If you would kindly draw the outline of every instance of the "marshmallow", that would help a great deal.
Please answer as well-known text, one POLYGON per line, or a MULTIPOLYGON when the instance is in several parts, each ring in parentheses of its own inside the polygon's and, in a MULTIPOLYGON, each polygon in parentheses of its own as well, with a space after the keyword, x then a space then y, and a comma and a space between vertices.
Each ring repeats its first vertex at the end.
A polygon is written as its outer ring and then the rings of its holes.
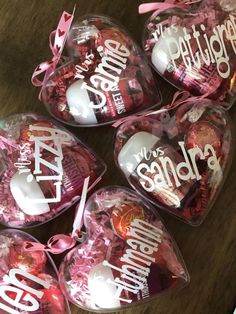
POLYGON ((24 213, 31 216, 41 215, 49 212, 50 208, 39 185, 36 181, 34 177, 31 172, 18 172, 11 178, 10 185, 10 190, 17 204, 24 213), (31 182, 28 182, 27 178, 31 177, 31 182))
POLYGON ((91 101, 88 94, 87 90, 80 87, 82 87, 83 81, 79 80, 75 82, 67 89, 66 93, 66 97, 69 108, 71 113, 75 119, 75 121, 79 123, 80 124, 97 124, 97 119, 93 109, 89 105, 91 101))
MULTIPOLYGON (((153 64, 157 70, 160 74, 164 74, 168 67, 168 65, 172 63, 171 56, 171 54, 168 47, 167 41, 171 39, 172 38, 178 42, 179 38, 179 37, 184 36, 183 27, 179 27, 175 30, 169 30, 168 28, 164 30, 162 35, 158 38, 158 40, 153 48, 151 58, 153 64)), ((170 45, 172 53, 174 54, 178 52, 178 47, 176 46, 172 44, 173 45, 170 45)))
POLYGON ((106 281, 109 279, 114 280, 114 277, 111 269, 110 268, 105 266, 101 263, 97 265, 90 271, 88 278, 88 287, 91 295, 91 299, 95 306, 97 306, 104 309, 108 309, 117 308, 121 306, 119 300, 115 299, 115 296, 117 289, 114 284, 110 284, 106 281))
POLYGON ((118 163, 121 169, 126 176, 128 178, 137 167, 141 161, 142 159, 141 154, 142 156, 142 151, 144 148, 147 152, 150 151, 159 140, 159 138, 147 132, 142 131, 135 134, 128 140, 119 153, 118 158, 118 163))

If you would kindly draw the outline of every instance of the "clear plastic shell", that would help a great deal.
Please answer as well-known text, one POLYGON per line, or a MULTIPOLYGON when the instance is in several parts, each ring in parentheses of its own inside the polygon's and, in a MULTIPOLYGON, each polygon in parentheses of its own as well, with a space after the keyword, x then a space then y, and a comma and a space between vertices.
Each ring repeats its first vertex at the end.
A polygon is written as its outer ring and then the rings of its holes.
POLYGON ((42 99, 46 105, 50 113, 56 118, 68 124, 76 126, 94 126, 111 123, 123 117, 146 109, 154 106, 160 103, 160 94, 155 84, 154 77, 144 54, 122 27, 118 25, 108 17, 91 15, 86 17, 81 18, 78 22, 72 25, 67 42, 68 49, 70 57, 68 62, 60 67, 53 73, 44 87, 42 95, 42 99))
POLYGON ((87 232, 87 236, 84 242, 69 252, 60 266, 59 279, 61 288, 70 301, 78 306, 87 310, 102 312, 113 311, 132 306, 155 297, 161 293, 170 289, 183 287, 189 280, 188 273, 177 247, 158 215, 147 201, 129 189, 115 186, 111 186, 99 190, 92 195, 87 202, 84 214, 85 225, 87 232))
POLYGON ((146 24, 143 39, 143 46, 148 57, 154 69, 165 79, 180 89, 189 91, 194 95, 208 95, 210 99, 225 101, 232 105, 236 99, 236 47, 235 43, 236 33, 236 16, 231 5, 232 11, 226 9, 231 6, 225 1, 208 0, 197 2, 195 5, 183 6, 183 9, 177 8, 167 10, 158 15, 154 14, 148 20, 146 24))
POLYGON ((9 226, 20 228, 35 226, 46 222, 54 218, 79 200, 82 191, 84 179, 90 175, 90 189, 94 186, 99 178, 104 174, 106 167, 104 163, 87 147, 82 143, 72 134, 58 123, 47 117, 31 114, 14 114, 0 121, 0 153, 1 157, 0 168, 0 222, 9 226))
POLYGON ((156 206, 172 214, 191 225, 198 225, 203 221, 216 199, 227 175, 231 163, 233 148, 231 122, 227 113, 219 104, 209 100, 203 100, 196 103, 190 102, 182 105, 176 109, 168 112, 132 120, 121 125, 117 132, 115 143, 115 161, 133 188, 144 196, 156 206))

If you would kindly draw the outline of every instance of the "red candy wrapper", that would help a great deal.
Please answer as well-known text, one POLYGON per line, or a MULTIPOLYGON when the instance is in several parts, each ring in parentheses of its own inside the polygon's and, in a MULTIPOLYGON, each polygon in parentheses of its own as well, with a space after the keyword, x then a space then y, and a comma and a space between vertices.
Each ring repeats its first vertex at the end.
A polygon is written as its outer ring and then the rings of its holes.
POLYGON ((228 115, 221 105, 210 100, 187 101, 176 109, 170 108, 169 112, 155 113, 151 115, 131 119, 121 124, 117 132, 115 144, 115 159, 118 166, 122 171, 131 185, 140 193, 159 208, 165 210, 191 225, 198 225, 202 222, 213 205, 226 177, 231 163, 233 147, 231 123, 228 115))
MULTIPOLYGON (((64 33, 68 32, 67 46, 70 57, 61 66, 56 69, 57 63, 61 60, 60 55, 53 59, 52 63, 48 62, 48 70, 51 75, 46 72, 46 76, 42 84, 42 90, 41 97, 50 113, 56 118, 68 124, 75 126, 96 126, 111 123, 125 116, 142 111, 160 103, 160 95, 155 83, 153 75, 144 54, 125 30, 110 18, 104 16, 90 15, 82 18, 72 26, 70 30, 64 28, 64 33)), ((44 67, 44 63, 38 67, 33 75, 33 84, 38 86, 37 75, 42 73, 40 69, 44 67)), ((57 31, 60 34, 63 28, 59 24, 57 31)), ((60 54, 64 48, 60 45, 60 54)))
POLYGON ((176 245, 157 214, 148 202, 129 189, 115 186, 110 186, 99 190, 90 197, 86 204, 84 214, 84 223, 87 230, 87 235, 84 242, 69 252, 60 266, 59 275, 61 288, 70 301, 83 309, 101 312, 118 310, 138 304, 160 294, 164 291, 175 288, 181 287, 188 283, 189 277, 183 261, 176 245))
POLYGON ((69 306, 62 293, 59 287, 56 268, 52 260, 48 254, 43 252, 26 252, 24 249, 24 245, 25 241, 31 241, 36 242, 38 241, 28 234, 17 230, 6 229, 6 230, 0 232, 0 254, 1 258, 0 267, 0 312, 4 313, 19 314, 17 313, 28 314, 70 314, 69 306))
POLYGON ((234 1, 216 0, 203 0, 186 4, 184 1, 175 1, 171 4, 165 3, 144 4, 140 6, 140 13, 157 10, 146 23, 143 41, 143 46, 150 61, 154 69, 165 79, 180 89, 186 90, 195 95, 208 95, 209 98, 228 102, 230 107, 236 99, 236 21, 235 4, 231 5, 234 1))
POLYGON ((92 188, 104 173, 106 166, 94 153, 77 139, 77 138, 56 122, 46 117, 33 114, 16 114, 4 119, 0 123, 0 153, 1 157, 0 172, 0 222, 12 227, 26 227, 33 226, 44 223, 54 218, 79 200, 82 191, 84 180, 87 176, 90 176, 90 188, 92 188))

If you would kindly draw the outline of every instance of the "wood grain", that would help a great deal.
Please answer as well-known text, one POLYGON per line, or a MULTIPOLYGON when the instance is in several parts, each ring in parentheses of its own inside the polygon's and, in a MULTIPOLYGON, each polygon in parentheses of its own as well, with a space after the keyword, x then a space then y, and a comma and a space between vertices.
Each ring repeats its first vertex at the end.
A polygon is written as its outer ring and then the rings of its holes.
MULTIPOLYGON (((32 72, 36 65, 42 61, 51 57, 48 45, 48 34, 54 29, 63 10, 72 12, 75 3, 77 4, 76 17, 89 13, 101 13, 109 15, 115 18, 125 26, 138 43, 140 43, 144 23, 146 16, 138 16, 137 9, 141 1, 135 0, 72 0, 0 0, 0 112, 2 117, 12 113, 32 111, 39 113, 48 114, 42 103, 37 100, 38 90, 31 86, 30 80, 32 72)), ((197 228, 190 227, 161 212, 167 226, 172 233, 178 244, 190 272, 191 282, 189 286, 182 290, 161 297, 134 308, 119 313, 128 314, 232 314, 236 299, 236 231, 236 195, 236 157, 234 159, 232 168, 219 197, 203 225, 197 228)), ((106 162, 109 170, 98 187, 114 184, 128 185, 113 163, 113 143, 114 129, 108 126, 94 129, 70 128, 81 140, 87 142, 106 162)), ((53 221, 41 227, 27 230, 44 243, 51 235, 70 231, 74 213, 73 208, 53 221)), ((162 90, 164 101, 168 100, 174 89, 158 77, 159 84, 162 90)), ((89 313, 72 306, 72 314, 89 313)), ((232 107, 230 114, 234 123, 236 122, 236 109, 232 107)), ((57 265, 62 258, 55 258, 57 265)))

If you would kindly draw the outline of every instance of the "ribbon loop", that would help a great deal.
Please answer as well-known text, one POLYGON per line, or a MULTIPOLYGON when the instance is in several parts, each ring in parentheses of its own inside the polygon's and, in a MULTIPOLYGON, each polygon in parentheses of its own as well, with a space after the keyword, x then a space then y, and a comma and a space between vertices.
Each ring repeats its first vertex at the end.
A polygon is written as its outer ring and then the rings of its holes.
POLYGON ((30 242, 25 242, 24 245, 24 249, 27 251, 44 251, 49 252, 56 255, 56 254, 60 254, 67 250, 71 248, 73 248, 76 243, 76 240, 71 237, 67 235, 61 234, 59 234, 52 237, 48 240, 47 245, 44 245, 40 243, 30 242))
POLYGON ((178 107, 182 104, 184 103, 190 98, 191 94, 189 92, 185 91, 177 91, 174 95, 172 101, 169 105, 166 105, 165 108, 169 110, 174 109, 178 107))
POLYGON ((74 11, 70 14, 64 11, 61 17, 56 30, 50 33, 49 38, 49 46, 51 50, 53 56, 51 60, 43 62, 37 66, 33 73, 31 80, 32 84, 37 87, 41 87, 39 95, 39 99, 41 99, 42 90, 47 81, 51 74, 55 71, 56 67, 60 60, 66 41, 74 16, 74 11), (42 80, 39 79, 39 76, 44 73, 45 73, 42 80))

